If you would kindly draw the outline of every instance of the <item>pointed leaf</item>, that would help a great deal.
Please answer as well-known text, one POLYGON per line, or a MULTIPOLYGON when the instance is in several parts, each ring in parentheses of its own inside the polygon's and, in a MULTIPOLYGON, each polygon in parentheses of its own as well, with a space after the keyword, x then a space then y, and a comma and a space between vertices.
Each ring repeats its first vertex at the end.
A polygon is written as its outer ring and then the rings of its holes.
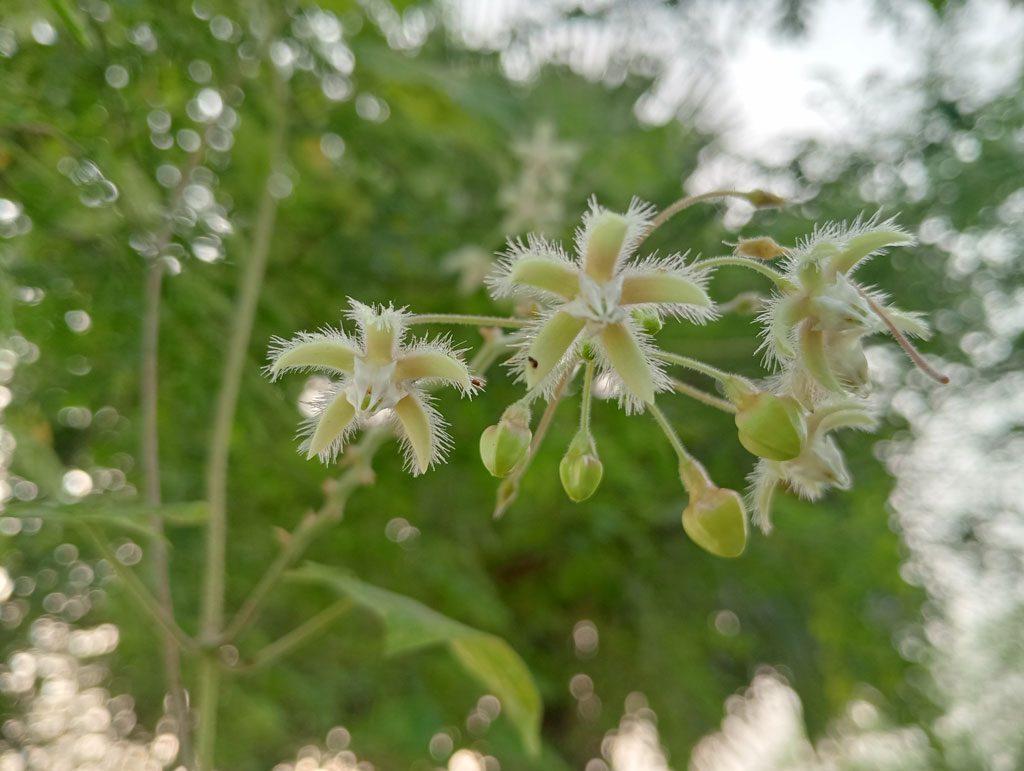
POLYGON ((504 713, 514 724, 528 753, 535 756, 540 750, 539 732, 542 707, 539 692, 525 663, 505 641, 496 636, 482 632, 445 616, 410 598, 360 581, 343 572, 328 566, 309 564, 291 574, 296 579, 325 585, 349 597, 384 621, 386 632, 385 650, 388 656, 404 653, 432 645, 443 644, 468 673, 499 699, 504 713))

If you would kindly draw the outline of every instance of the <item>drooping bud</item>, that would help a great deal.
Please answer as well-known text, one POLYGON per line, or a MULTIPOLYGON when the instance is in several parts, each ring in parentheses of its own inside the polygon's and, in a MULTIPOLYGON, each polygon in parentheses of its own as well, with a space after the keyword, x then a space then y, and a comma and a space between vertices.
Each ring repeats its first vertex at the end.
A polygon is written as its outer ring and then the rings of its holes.
POLYGON ((783 206, 785 203, 785 199, 775 194, 760 189, 756 189, 743 196, 754 206, 760 208, 767 208, 783 206))
POLYGON ((525 406, 517 403, 507 408, 498 424, 488 427, 482 434, 480 440, 480 453, 484 465, 493 476, 500 477, 508 476, 527 456, 532 438, 532 433, 529 426, 529 411, 525 406))
POLYGON ((757 456, 778 461, 790 460, 800 455, 807 438, 807 426, 804 412, 797 400, 791 397, 781 397, 768 392, 762 392, 746 398, 740 405, 735 417, 740 442, 748 451, 757 456))
POLYGON ((584 501, 596 491, 603 474, 603 466, 597 455, 596 447, 592 436, 581 431, 574 438, 560 463, 559 470, 560 478, 566 493, 575 502, 584 501))
POLYGON ((746 516, 742 500, 736 491, 714 487, 708 487, 693 497, 683 513, 682 521, 685 532, 700 547, 717 556, 730 558, 739 556, 744 550, 747 537, 747 527, 746 516))

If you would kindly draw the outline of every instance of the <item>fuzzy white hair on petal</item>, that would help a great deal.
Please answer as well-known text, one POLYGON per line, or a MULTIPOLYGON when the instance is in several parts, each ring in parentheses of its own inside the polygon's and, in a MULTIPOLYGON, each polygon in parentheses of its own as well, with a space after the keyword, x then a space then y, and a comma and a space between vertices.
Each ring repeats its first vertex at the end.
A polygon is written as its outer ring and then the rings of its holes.
MULTIPOLYGON (((447 424, 440 413, 434 406, 434 399, 419 389, 411 388, 408 393, 422 409, 428 424, 430 436, 430 456, 427 469, 444 462, 453 445, 453 441, 447 431, 447 424)), ((391 423, 397 437, 403 457, 403 469, 414 476, 418 476, 425 472, 420 471, 415 451, 411 440, 396 413, 392 413, 391 423)))
MULTIPOLYGON (((607 382, 617 395, 619 408, 624 410, 627 415, 643 414, 647 403, 632 391, 612 364, 598 336, 593 341, 596 354, 596 369, 598 377, 607 376, 607 382)), ((637 325, 631 318, 622 324, 635 341, 651 373, 654 393, 658 393, 672 390, 672 379, 666 374, 663 363, 655 355, 658 350, 651 335, 637 325)))
POLYGON ((344 316, 356 324, 360 348, 365 351, 366 341, 366 328, 371 325, 379 325, 384 329, 394 331, 394 343, 396 347, 400 345, 404 336, 407 324, 406 319, 411 315, 407 307, 395 308, 391 302, 387 306, 381 305, 367 305, 353 298, 348 297, 350 308, 344 312, 344 316))
MULTIPOLYGON (((322 394, 309 404, 313 412, 312 416, 302 421, 295 437, 303 440, 296 450, 305 457, 308 453, 313 435, 326 409, 344 389, 348 383, 348 378, 343 378, 339 381, 333 382, 322 394)), ((319 452, 317 456, 324 465, 329 465, 338 459, 351 436, 362 427, 363 422, 358 415, 324 449, 319 452)))
POLYGON ((619 214, 626 221, 626 232, 616 260, 616 266, 613 273, 618 273, 624 261, 631 256, 642 239, 652 221, 656 211, 654 206, 634 197, 625 213, 614 212, 598 204, 595 195, 588 200, 589 209, 583 216, 581 224, 574 232, 574 242, 581 270, 591 237, 601 215, 607 213, 619 214))
POLYGON ((505 251, 497 253, 498 263, 485 281, 493 300, 516 296, 530 297, 543 301, 563 301, 564 298, 542 289, 517 283, 511 280, 511 275, 520 260, 531 257, 541 257, 549 259, 575 271, 580 267, 564 251, 560 245, 545 238, 531 233, 527 235, 525 243, 522 239, 508 239, 505 251))
POLYGON ((357 340, 350 338, 342 329, 338 329, 328 326, 323 326, 315 332, 299 332, 289 340, 276 336, 271 337, 267 357, 269 363, 262 368, 262 373, 273 382, 288 372, 317 371, 335 372, 334 368, 324 365, 304 365, 284 367, 275 372, 273 367, 283 356, 301 345, 312 342, 335 342, 358 352, 362 349, 357 340))
MULTIPOLYGON (((665 274, 688 281, 707 293, 709 281, 713 270, 701 268, 698 262, 687 260, 689 253, 676 253, 663 258, 658 257, 654 254, 625 266, 621 269, 620 274, 623 278, 650 276, 654 274, 665 274)), ((684 319, 696 324, 702 325, 720 317, 719 308, 709 296, 710 304, 706 306, 690 303, 663 302, 659 303, 633 303, 625 307, 657 310, 661 315, 684 319)))

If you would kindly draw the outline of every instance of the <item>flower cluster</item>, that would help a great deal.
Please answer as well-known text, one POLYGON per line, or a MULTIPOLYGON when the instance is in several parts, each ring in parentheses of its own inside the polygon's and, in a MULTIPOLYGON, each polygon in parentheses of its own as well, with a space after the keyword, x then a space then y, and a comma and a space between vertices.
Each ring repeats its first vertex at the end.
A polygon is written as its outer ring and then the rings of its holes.
POLYGON ((771 393, 803 414, 793 413, 792 424, 800 424, 801 440, 783 453, 762 453, 748 446, 760 459, 751 477, 751 495, 757 521, 765 532, 770 529, 770 503, 774 490, 782 484, 810 500, 818 499, 829 487, 848 488, 851 482, 842 455, 830 432, 842 428, 874 429, 875 421, 864 398, 869 390, 868 362, 862 344, 863 337, 889 330, 922 366, 932 374, 903 335, 926 337, 930 331, 920 315, 893 307, 880 291, 860 286, 851 276, 858 267, 887 248, 913 244, 913 238, 891 220, 880 222, 875 218, 848 224, 830 224, 816 229, 811 236, 791 249, 782 249, 783 271, 776 282, 778 288, 761 313, 764 358, 781 372, 771 380, 771 393))
POLYGON ((655 217, 654 207, 634 199, 625 213, 612 212, 592 201, 576 233, 573 254, 537 234, 511 242, 486 282, 494 299, 517 298, 529 317, 412 316, 404 309, 366 306, 352 299, 347 316, 356 326, 355 336, 331 328, 273 342, 268 370, 272 379, 289 370, 318 370, 338 377, 304 426, 301 450, 326 462, 337 456, 354 430, 378 420, 391 420, 403 445, 409 470, 418 475, 443 458, 450 441, 425 389, 432 384, 448 384, 471 396, 480 385, 448 338, 404 342, 411 323, 444 323, 510 327, 519 331, 490 338, 515 350, 507 364, 526 390, 479 439, 483 465, 501 481, 496 516, 515 499, 519 484, 570 381, 583 372, 579 427, 558 468, 568 498, 578 503, 594 495, 604 472, 591 426, 591 401, 599 383, 628 415, 649 414, 656 421, 678 456, 680 480, 690 498, 681 518, 685 530, 696 543, 716 555, 731 557, 743 552, 748 532, 744 500, 735 491, 718 487, 684 446, 656 400, 664 392, 680 392, 733 414, 739 443, 759 459, 751 476, 750 500, 761 528, 769 531, 771 499, 780 486, 814 500, 831 487, 847 488, 852 482, 832 433, 841 428, 873 429, 876 421, 868 408, 869 372, 862 339, 888 330, 921 368, 941 380, 913 348, 905 335, 926 336, 929 329, 919 315, 894 308, 880 291, 860 285, 852 276, 860 265, 889 247, 912 244, 913 238, 893 222, 874 219, 817 228, 807 239, 788 249, 768 237, 740 239, 733 255, 700 260, 681 255, 638 257, 637 252, 647 236, 674 213, 698 201, 728 195, 742 197, 757 206, 777 206, 781 199, 758 190, 749 193, 719 192, 683 199, 655 217), (722 266, 743 266, 772 279, 776 291, 761 304, 762 348, 766 364, 777 371, 762 384, 657 347, 654 337, 667 318, 705 324, 720 312, 706 290, 711 271, 722 266), (669 376, 668 366, 682 366, 717 380, 725 400, 669 376), (531 429, 531 405, 539 399, 548 403, 535 435, 531 429))

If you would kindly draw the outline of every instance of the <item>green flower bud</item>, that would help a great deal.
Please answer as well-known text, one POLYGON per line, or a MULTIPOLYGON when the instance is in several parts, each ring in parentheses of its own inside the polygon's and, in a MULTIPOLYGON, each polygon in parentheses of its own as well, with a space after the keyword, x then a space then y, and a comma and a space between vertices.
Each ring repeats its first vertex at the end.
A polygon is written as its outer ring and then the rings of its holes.
POLYGON ((799 403, 792 397, 781 397, 765 391, 746 398, 739 406, 735 419, 741 444, 754 455, 776 461, 786 461, 800 456, 807 438, 807 427, 804 412, 799 403))
POLYGON ((504 413, 498 424, 488 427, 482 434, 480 440, 480 454, 484 465, 493 476, 500 477, 508 476, 527 456, 532 438, 532 433, 529 426, 529 410, 520 404, 512 404, 504 413))
POLYGON ((700 547, 717 556, 730 558, 739 556, 745 548, 747 533, 746 516, 742 500, 735 491, 710 486, 691 499, 682 516, 682 524, 687 535, 700 547))
POLYGON ((651 335, 654 335, 661 331, 664 325, 660 315, 655 311, 643 309, 634 311, 633 316, 634 321, 646 332, 651 335))
POLYGON ((598 457, 593 438, 588 434, 578 433, 571 443, 566 454, 560 462, 559 473, 565 492, 575 502, 581 502, 587 499, 596 491, 603 474, 603 465, 598 457))

